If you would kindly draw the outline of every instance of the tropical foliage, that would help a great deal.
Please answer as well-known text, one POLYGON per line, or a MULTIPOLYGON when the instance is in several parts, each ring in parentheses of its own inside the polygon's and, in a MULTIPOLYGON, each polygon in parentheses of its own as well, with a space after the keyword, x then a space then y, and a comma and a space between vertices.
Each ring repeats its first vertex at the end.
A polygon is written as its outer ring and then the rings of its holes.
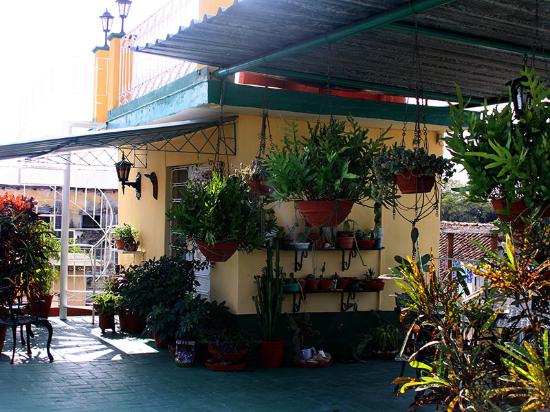
POLYGON ((275 199, 284 201, 297 200, 332 200, 336 199, 359 200, 372 196, 376 182, 373 171, 373 162, 384 146, 385 133, 375 139, 369 138, 369 131, 359 126, 350 116, 346 122, 332 119, 326 124, 318 123, 313 126, 309 125, 309 136, 298 137, 297 124, 291 124, 287 131, 281 148, 272 148, 265 160, 265 164, 269 178, 268 182, 273 191, 272 195, 275 199))
MULTIPOLYGON (((218 173, 214 173, 209 181, 190 181, 181 189, 179 194, 181 201, 172 207, 168 214, 175 234, 186 240, 201 240, 211 244, 224 241, 238 241, 242 250, 248 251, 262 247, 265 241, 265 231, 262 231, 262 207, 249 192, 249 183, 238 176, 225 177, 218 173)), ((263 228, 268 231, 271 227, 269 220, 263 228)))
POLYGON ((520 73, 524 80, 522 84, 530 97, 529 102, 521 114, 514 114, 512 98, 502 107, 484 108, 481 114, 467 111, 460 89, 457 88, 458 106, 451 105, 451 128, 445 141, 454 161, 462 165, 469 175, 469 183, 464 189, 473 201, 504 198, 510 201, 521 199, 530 207, 550 204, 550 126, 550 90, 533 70, 525 69, 520 73))

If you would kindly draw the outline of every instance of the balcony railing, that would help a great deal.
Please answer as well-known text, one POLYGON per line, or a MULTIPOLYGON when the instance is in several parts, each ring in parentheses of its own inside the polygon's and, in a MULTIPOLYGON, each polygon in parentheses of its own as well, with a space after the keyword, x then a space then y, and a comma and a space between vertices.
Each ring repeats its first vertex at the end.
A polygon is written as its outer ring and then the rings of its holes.
POLYGON ((176 33, 180 27, 188 26, 192 19, 198 18, 198 0, 170 0, 161 8, 123 38, 121 44, 119 91, 119 105, 125 104, 132 100, 142 96, 167 84, 195 70, 198 66, 194 63, 172 58, 133 52, 134 48, 164 38, 169 34, 176 33))

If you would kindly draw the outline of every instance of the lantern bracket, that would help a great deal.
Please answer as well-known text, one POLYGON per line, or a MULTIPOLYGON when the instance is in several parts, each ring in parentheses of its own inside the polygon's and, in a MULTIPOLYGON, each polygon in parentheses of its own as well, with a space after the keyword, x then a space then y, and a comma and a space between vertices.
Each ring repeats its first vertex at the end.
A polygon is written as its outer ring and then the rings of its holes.
POLYGON ((141 183, 142 177, 140 172, 138 172, 136 176, 136 180, 133 182, 121 182, 123 195, 125 186, 133 187, 135 189, 136 193, 136 198, 139 200, 141 197, 141 183))

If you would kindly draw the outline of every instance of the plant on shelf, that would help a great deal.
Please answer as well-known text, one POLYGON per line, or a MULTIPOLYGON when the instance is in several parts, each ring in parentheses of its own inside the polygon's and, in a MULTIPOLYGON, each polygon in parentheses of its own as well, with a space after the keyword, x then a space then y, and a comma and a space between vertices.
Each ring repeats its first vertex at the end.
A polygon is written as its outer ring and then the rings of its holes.
POLYGON ((421 193, 426 193, 432 190, 437 177, 440 177, 443 182, 447 181, 452 175, 453 171, 453 165, 451 161, 435 154, 429 154, 427 150, 423 147, 407 148, 403 145, 393 144, 395 145, 383 149, 380 155, 374 160, 374 168, 376 176, 378 180, 378 187, 385 191, 397 184, 402 194, 421 193))
POLYGON ((99 326, 103 333, 105 332, 105 329, 110 329, 115 333, 115 323, 114 316, 117 309, 118 303, 118 298, 113 292, 109 292, 96 295, 93 298, 94 310, 98 313, 99 317, 99 326))
POLYGON ((309 135, 299 138, 297 126, 293 124, 288 128, 281 148, 272 148, 264 161, 269 177, 269 185, 273 191, 272 196, 277 200, 296 202, 296 206, 308 223, 314 226, 336 226, 345 220, 355 202, 372 196, 375 180, 373 169, 373 161, 379 154, 384 146, 384 133, 376 139, 369 138, 367 129, 361 128, 354 119, 349 117, 347 122, 333 119, 327 124, 318 123, 314 126, 309 125, 309 135))
POLYGON ((365 272, 364 289, 367 291, 380 291, 384 289, 385 284, 384 280, 378 278, 374 269, 370 268, 365 272))
POLYGON ((376 242, 376 235, 374 230, 358 230, 355 232, 355 236, 357 247, 361 250, 365 250, 374 249, 376 242))
POLYGON ((253 298, 261 332, 262 340, 260 352, 262 366, 266 368, 280 367, 283 362, 285 341, 277 337, 278 328, 282 310, 283 292, 284 274, 280 265, 280 251, 278 242, 276 240, 274 246, 268 241, 266 245, 267 252, 266 265, 263 269, 262 274, 254 277, 257 294, 253 298))
POLYGON ((132 224, 125 223, 121 226, 115 228, 113 232, 117 248, 118 250, 136 251, 139 245, 138 238, 139 240, 139 232, 132 224))
POLYGON ((469 177, 468 183, 463 189, 472 201, 484 202, 491 200, 498 216, 505 221, 513 220, 527 208, 550 216, 550 136, 550 101, 550 90, 535 72, 529 68, 521 71, 523 91, 529 96, 528 102, 523 111, 514 113, 512 93, 507 104, 492 108, 484 107, 482 114, 467 112, 461 90, 457 88, 458 106, 451 105, 451 127, 445 140, 453 161, 463 166, 469 177))
POLYGON ((262 226, 262 205, 251 196, 248 183, 238 176, 225 177, 215 171, 209 181, 189 181, 180 191, 181 202, 175 204, 168 213, 168 217, 172 223, 175 234, 188 241, 195 241, 203 254, 212 262, 221 262, 229 259, 238 248, 248 252, 262 247, 265 240, 265 234, 274 227, 274 222, 267 218, 262 226), (265 232, 261 232, 264 225, 265 232))

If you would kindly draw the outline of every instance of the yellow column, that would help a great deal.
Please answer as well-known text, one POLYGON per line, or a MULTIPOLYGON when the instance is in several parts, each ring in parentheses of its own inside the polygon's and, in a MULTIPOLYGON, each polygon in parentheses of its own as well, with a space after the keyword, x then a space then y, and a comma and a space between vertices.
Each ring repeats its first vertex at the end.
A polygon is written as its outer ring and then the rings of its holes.
POLYGON ((97 47, 93 50, 95 57, 95 70, 93 104, 93 120, 96 122, 107 122, 108 102, 108 93, 109 71, 109 60, 110 58, 108 49, 101 47, 97 47))
POLYGON ((111 34, 109 37, 110 42, 109 59, 110 64, 108 74, 108 90, 107 111, 111 110, 119 106, 119 95, 121 91, 120 77, 121 65, 121 51, 120 53, 122 37, 120 34, 111 34))

